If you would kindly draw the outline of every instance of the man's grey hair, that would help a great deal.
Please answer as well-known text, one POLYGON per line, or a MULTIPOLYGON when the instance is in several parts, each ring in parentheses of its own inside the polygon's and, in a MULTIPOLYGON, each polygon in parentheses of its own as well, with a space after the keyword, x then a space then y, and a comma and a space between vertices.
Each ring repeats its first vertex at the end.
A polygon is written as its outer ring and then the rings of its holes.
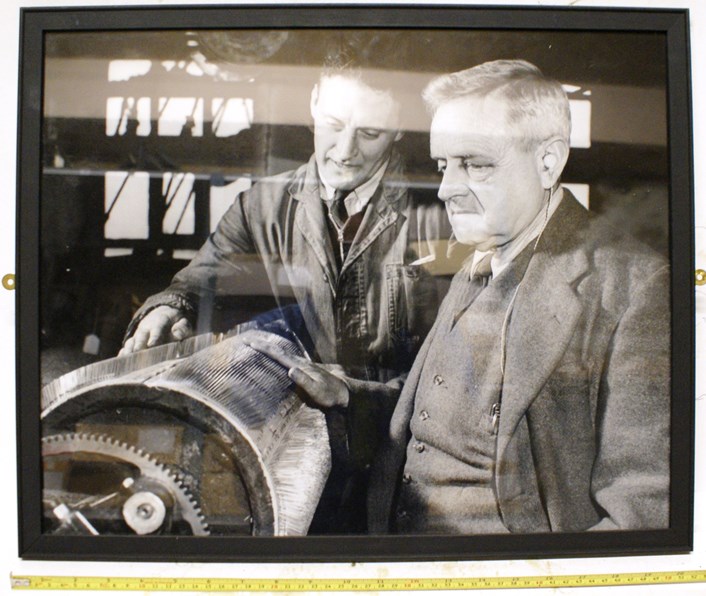
POLYGON ((424 90, 422 95, 428 109, 433 116, 442 104, 452 100, 469 96, 484 96, 493 95, 506 100, 508 123, 517 126, 527 149, 534 147, 539 142, 557 136, 569 141, 571 122, 568 97, 560 83, 544 75, 538 67, 524 60, 495 60, 465 70, 440 76, 430 82, 424 90))

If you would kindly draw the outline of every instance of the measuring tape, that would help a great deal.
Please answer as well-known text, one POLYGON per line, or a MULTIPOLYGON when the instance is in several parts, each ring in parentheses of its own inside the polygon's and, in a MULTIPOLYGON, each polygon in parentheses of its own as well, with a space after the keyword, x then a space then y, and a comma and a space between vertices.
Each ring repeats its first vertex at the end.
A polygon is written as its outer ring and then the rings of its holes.
POLYGON ((455 578, 413 578, 409 579, 393 578, 367 579, 288 579, 180 578, 94 577, 42 576, 11 576, 12 588, 16 590, 58 590, 160 591, 169 592, 191 591, 214 592, 321 592, 340 591, 344 592, 389 591, 471 590, 513 588, 546 588, 622 586, 656 584, 706 583, 706 571, 686 571, 540 576, 455 578))

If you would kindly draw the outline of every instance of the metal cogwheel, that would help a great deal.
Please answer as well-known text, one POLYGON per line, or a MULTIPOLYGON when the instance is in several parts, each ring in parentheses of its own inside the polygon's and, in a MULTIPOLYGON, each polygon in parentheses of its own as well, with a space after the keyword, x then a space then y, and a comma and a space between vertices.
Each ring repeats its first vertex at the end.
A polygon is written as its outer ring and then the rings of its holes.
MULTIPOLYGON (((71 454, 87 454, 98 455, 135 466, 140 472, 139 482, 149 481, 165 490, 173 501, 170 506, 191 528, 193 535, 203 536, 209 534, 208 526, 194 497, 174 472, 141 449, 103 434, 63 433, 42 438, 42 458, 71 454)), ((158 530, 167 514, 167 506, 161 497, 149 488, 145 490, 136 490, 123 502, 122 513, 125 523, 137 534, 148 534, 158 530)), ((78 520, 82 530, 88 529, 87 533, 97 534, 78 507, 73 509, 62 503, 55 507, 53 513, 60 520, 78 520)), ((134 479, 126 478, 122 484, 124 488, 133 487, 134 479)), ((105 498, 101 497, 94 505, 105 498)))

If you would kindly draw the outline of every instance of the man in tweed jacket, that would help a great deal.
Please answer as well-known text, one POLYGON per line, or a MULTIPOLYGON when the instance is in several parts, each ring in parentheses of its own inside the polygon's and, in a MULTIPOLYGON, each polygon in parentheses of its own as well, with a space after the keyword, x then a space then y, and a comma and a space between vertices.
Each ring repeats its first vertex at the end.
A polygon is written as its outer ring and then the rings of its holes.
POLYGON ((462 534, 661 528, 669 526, 670 333, 669 270, 664 258, 586 211, 558 181, 569 154, 569 103, 561 86, 525 61, 496 61, 436 79, 424 93, 432 113, 431 152, 443 175, 438 197, 444 202, 457 240, 476 249, 454 280, 434 325, 415 362, 393 416, 387 444, 375 464, 369 499, 370 532, 458 533, 462 534))

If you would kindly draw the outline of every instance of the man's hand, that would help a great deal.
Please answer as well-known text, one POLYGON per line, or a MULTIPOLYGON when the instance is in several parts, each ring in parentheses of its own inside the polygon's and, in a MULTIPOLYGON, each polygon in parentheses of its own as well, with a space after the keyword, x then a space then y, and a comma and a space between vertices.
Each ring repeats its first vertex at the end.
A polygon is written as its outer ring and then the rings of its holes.
POLYGON ((305 392, 304 400, 321 409, 326 409, 334 407, 347 407, 349 399, 349 388, 346 382, 342 367, 338 365, 326 365, 312 362, 305 358, 291 355, 278 346, 265 340, 257 338, 248 338, 244 344, 276 361, 288 369, 288 376, 299 388, 305 392))
POLYGON ((161 344, 184 339, 193 335, 192 326, 180 310, 166 305, 162 305, 149 312, 142 320, 133 334, 125 343, 118 355, 123 356, 147 348, 153 347, 161 344))

